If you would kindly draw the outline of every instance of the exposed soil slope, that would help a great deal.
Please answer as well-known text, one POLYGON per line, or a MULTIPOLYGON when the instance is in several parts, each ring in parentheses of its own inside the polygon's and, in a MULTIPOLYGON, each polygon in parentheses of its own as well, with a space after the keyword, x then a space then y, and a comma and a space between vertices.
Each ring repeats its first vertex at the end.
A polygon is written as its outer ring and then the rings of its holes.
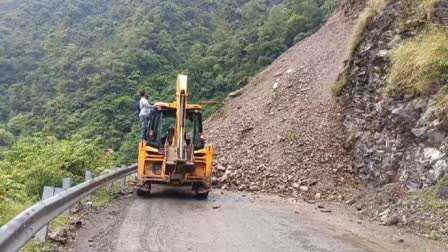
POLYGON ((350 157, 344 150, 342 144, 345 138, 340 125, 341 120, 339 110, 329 89, 343 68, 343 62, 346 57, 346 50, 353 28, 353 21, 342 14, 336 14, 316 33, 288 50, 240 91, 230 95, 224 106, 207 121, 206 126, 209 139, 217 148, 217 179, 225 188, 243 190, 270 192, 300 196, 307 198, 343 199, 345 194, 353 190, 357 183, 351 166, 350 157))

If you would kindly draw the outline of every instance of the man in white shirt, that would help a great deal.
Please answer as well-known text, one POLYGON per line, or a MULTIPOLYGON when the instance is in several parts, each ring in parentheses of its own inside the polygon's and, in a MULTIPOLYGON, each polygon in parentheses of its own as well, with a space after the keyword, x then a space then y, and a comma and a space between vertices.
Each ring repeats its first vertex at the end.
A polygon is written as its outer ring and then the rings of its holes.
POLYGON ((144 140, 145 144, 148 139, 148 129, 150 120, 150 116, 152 108, 152 105, 149 103, 148 98, 149 94, 145 91, 143 89, 140 93, 139 110, 140 110, 139 115, 140 120, 142 127, 142 139, 144 140))

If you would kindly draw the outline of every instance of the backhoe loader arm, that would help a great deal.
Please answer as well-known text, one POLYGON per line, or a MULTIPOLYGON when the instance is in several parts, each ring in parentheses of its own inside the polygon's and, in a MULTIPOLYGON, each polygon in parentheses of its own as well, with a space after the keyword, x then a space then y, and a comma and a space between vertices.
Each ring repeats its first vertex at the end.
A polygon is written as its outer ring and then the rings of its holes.
POLYGON ((184 145, 185 137, 185 125, 187 110, 187 96, 188 98, 187 89, 187 76, 179 74, 177 80, 176 104, 177 108, 176 125, 176 134, 175 138, 176 142, 176 148, 178 152, 178 158, 181 160, 186 160, 184 148, 185 144, 184 145))

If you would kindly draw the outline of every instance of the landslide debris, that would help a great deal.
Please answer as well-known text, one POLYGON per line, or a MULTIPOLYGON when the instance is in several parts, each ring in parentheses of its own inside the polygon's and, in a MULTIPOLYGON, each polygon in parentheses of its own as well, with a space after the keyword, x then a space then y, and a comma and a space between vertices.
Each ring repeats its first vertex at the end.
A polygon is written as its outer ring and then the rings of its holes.
POLYGON ((206 131, 210 140, 217 148, 217 161, 214 182, 224 189, 275 193, 300 197, 310 200, 318 199, 343 200, 357 188, 357 182, 351 162, 351 158, 344 149, 345 136, 341 124, 341 113, 330 91, 331 86, 343 68, 343 62, 346 57, 346 46, 352 33, 353 21, 340 13, 329 19, 318 32, 292 47, 283 54, 265 70, 253 78, 247 86, 227 98, 225 105, 206 122, 206 131))

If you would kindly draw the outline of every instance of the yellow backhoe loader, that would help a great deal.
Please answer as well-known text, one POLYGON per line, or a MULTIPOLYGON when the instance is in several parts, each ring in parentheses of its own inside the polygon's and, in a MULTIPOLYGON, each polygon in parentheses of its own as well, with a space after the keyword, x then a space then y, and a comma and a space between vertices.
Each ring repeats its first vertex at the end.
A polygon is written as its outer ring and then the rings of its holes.
POLYGON ((212 145, 206 145, 202 125, 202 106, 194 104, 188 104, 187 81, 187 75, 178 75, 176 93, 176 100, 170 103, 158 102, 154 104, 154 109, 151 113, 147 139, 146 143, 142 140, 139 145, 138 160, 138 167, 137 194, 140 196, 146 196, 150 194, 151 184, 162 184, 180 186, 192 186, 192 190, 198 198, 207 198, 209 192, 211 188, 211 181, 213 165, 213 158, 214 150, 212 145))

